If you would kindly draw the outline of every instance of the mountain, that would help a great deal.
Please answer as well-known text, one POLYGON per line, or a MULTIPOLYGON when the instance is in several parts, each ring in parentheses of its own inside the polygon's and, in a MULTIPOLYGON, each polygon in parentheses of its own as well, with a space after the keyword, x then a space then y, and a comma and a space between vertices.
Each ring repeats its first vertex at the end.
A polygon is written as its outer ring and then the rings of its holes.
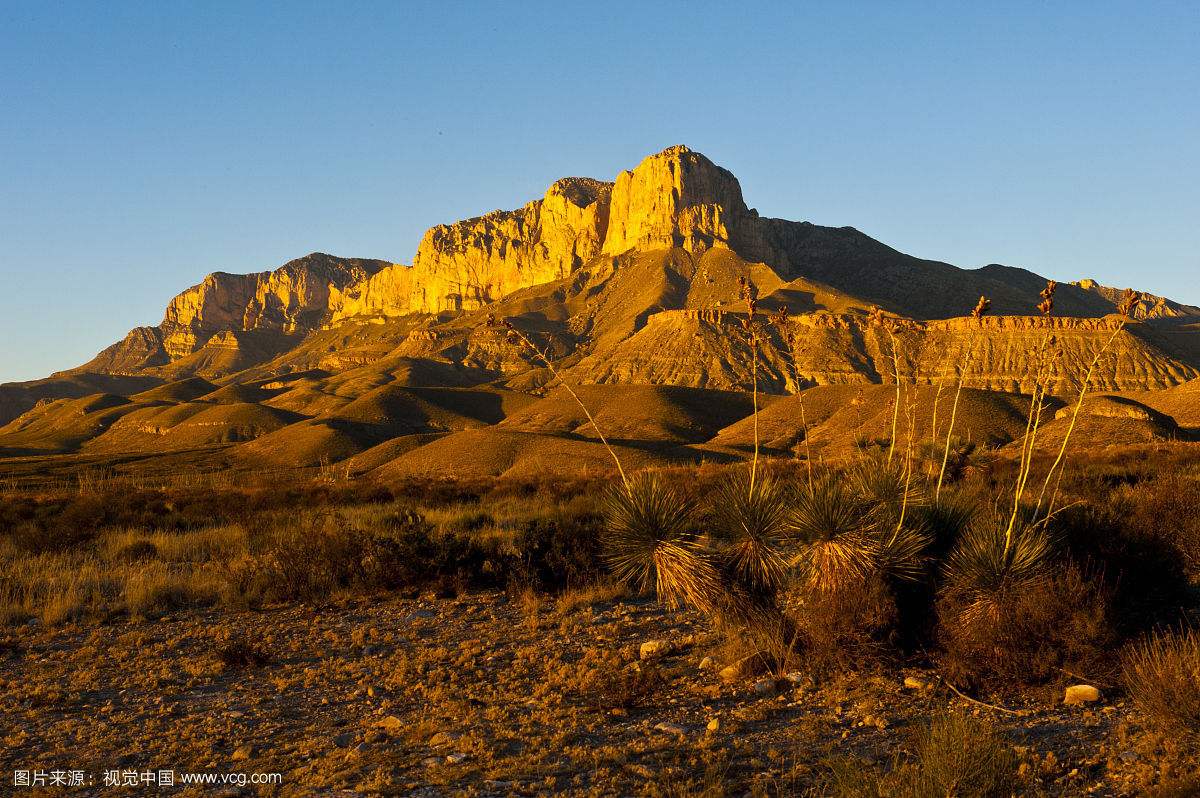
MULTIPOLYGON (((892 381, 898 364, 904 380, 946 385, 961 366, 980 408, 1009 406, 1005 396, 1030 389, 1039 349, 1052 337, 1056 357, 1054 393, 1076 391, 1094 359, 1093 390, 1126 393, 1153 409, 1158 392, 1200 380, 1200 308, 1145 294, 1123 328, 1114 313, 1122 292, 1087 280, 1059 285, 1049 323, 1033 311, 1046 280, 1026 270, 994 264, 971 270, 903 254, 855 229, 762 217, 745 202, 736 176, 682 145, 648 157, 611 181, 565 177, 521 208, 431 227, 409 264, 315 253, 248 276, 216 272, 170 301, 158 326, 136 328, 84 365, 36 382, 0 385, 0 450, 13 454, 142 451, 214 447, 238 462, 310 463, 349 458, 365 471, 397 463, 390 473, 420 472, 425 455, 441 462, 458 446, 492 453, 479 468, 526 468, 568 441, 581 462, 598 463, 587 426, 539 423, 530 413, 562 383, 587 386, 597 406, 643 407, 608 419, 647 462, 731 455, 741 443, 736 424, 751 411, 735 398, 756 385, 763 395, 786 394, 818 386, 870 386, 892 381), (766 324, 753 354, 745 333, 747 279, 763 311, 789 310, 794 337, 766 324), (981 295, 991 298, 993 314, 976 321, 966 316, 981 295), (542 351, 512 345, 506 319, 542 351), (895 337, 869 319, 874 306, 890 317, 895 337), (718 407, 723 432, 697 416, 718 407)), ((980 438, 1000 441, 1010 428, 980 409, 980 438)), ((1194 391, 1177 390, 1161 402, 1191 419, 1194 391)), ((820 434, 851 426, 846 415, 820 434)))

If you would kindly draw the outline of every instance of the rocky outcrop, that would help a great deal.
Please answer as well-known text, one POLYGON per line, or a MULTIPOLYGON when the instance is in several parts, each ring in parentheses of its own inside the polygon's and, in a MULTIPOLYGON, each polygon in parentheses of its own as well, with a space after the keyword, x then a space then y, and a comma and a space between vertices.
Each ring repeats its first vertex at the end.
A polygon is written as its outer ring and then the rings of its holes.
POLYGON ((176 296, 169 304, 159 329, 164 350, 171 359, 178 359, 197 350, 222 331, 274 330, 285 333, 293 333, 315 328, 330 320, 330 299, 351 286, 361 283, 388 264, 382 261, 336 258, 319 252, 287 263, 274 271, 240 275, 217 272, 209 275, 199 284, 176 296))
MULTIPOLYGON (((1177 318, 1191 316, 1200 316, 1200 308, 1181 304, 1162 297, 1140 291, 1139 300, 1135 305, 1131 316, 1137 319, 1177 318)), ((1115 307, 1127 290, 1104 286, 1091 279, 1085 279, 1072 284, 1083 290, 1098 295, 1115 307)))
POLYGON ((393 265, 364 282, 334 296, 332 312, 333 321, 359 315, 397 316, 415 312, 432 313, 477 309, 522 288, 562 279, 599 253, 608 224, 611 184, 587 178, 566 178, 553 183, 542 198, 514 211, 495 211, 484 216, 429 229, 423 237, 411 266, 393 265))
MULTIPOLYGON (((756 381, 760 390, 777 393, 795 391, 798 386, 893 382, 892 338, 884 329, 872 326, 864 316, 821 312, 790 317, 793 345, 760 316, 758 352, 752 352, 742 325, 746 313, 682 310, 654 313, 642 329, 613 348, 585 357, 567 373, 573 382, 670 385, 727 390, 748 390, 756 381)), ((1066 396, 1077 392, 1094 359, 1099 358, 1089 384, 1091 390, 1122 391, 1166 388, 1200 377, 1200 370, 1171 358, 1156 345, 1154 331, 1137 322, 1118 332, 1120 321, 1116 316, 1098 319, 1022 317, 988 317, 932 321, 897 320, 895 337, 902 381, 923 384, 955 385, 958 368, 965 366, 965 386, 1012 392, 1029 392, 1042 362, 1052 393, 1066 396)))
POLYGON ((715 246, 729 246, 730 242, 753 217, 743 201, 740 185, 732 173, 715 165, 704 156, 678 144, 643 160, 634 170, 621 172, 613 188, 609 228, 602 250, 605 254, 617 255, 636 248, 678 247, 691 252, 715 246))

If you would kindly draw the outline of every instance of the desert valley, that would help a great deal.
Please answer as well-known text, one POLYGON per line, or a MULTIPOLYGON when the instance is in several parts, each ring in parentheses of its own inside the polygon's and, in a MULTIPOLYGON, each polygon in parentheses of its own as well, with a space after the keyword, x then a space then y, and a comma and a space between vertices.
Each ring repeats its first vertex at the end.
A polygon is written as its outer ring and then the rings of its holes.
POLYGON ((18 794, 107 794, 110 771, 280 774, 274 783, 175 784, 180 795, 811 795, 944 796, 1200 794, 1200 463, 1200 307, 1087 278, 1062 283, 1004 264, 967 269, 902 253, 858 230, 760 216, 732 173, 685 146, 670 146, 609 180, 566 176, 522 207, 428 228, 409 264, 314 253, 252 275, 215 272, 171 299, 158 326, 137 327, 78 368, 0 387, 0 770, 85 771, 77 786, 34 785, 18 794))

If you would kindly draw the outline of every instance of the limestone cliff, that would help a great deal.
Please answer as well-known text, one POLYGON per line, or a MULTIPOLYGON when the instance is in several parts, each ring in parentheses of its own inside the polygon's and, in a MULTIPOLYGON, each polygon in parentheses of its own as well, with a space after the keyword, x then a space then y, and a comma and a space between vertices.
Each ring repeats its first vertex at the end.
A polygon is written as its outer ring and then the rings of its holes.
POLYGON ((728 246, 730 242, 753 217, 743 201, 740 185, 732 173, 717 166, 704 156, 678 144, 645 159, 634 170, 622 172, 613 187, 609 229, 602 250, 606 254, 616 255, 638 247, 646 249, 676 247, 692 252, 715 246, 728 246))
POLYGON ((422 238, 411 267, 395 264, 365 281, 333 294, 331 308, 333 322, 357 315, 396 316, 414 312, 430 313, 477 309, 521 288, 557 280, 572 272, 600 252, 608 222, 611 184, 587 178, 565 178, 552 184, 543 197, 513 211, 497 211, 464 221, 430 228, 422 238))
POLYGON ((272 271, 241 275, 218 272, 209 275, 199 284, 176 296, 169 304, 160 327, 163 349, 174 360, 197 350, 221 331, 273 330, 284 333, 293 333, 314 328, 329 320, 330 299, 348 286, 361 283, 387 264, 381 261, 358 259, 341 259, 320 253, 313 253, 272 271))
MULTIPOLYGON (((361 347, 363 324, 428 326, 477 324, 469 315, 485 307, 501 316, 531 314, 563 326, 555 333, 564 350, 590 356, 598 381, 638 374, 640 379, 705 383, 707 372, 719 383, 742 384, 740 375, 725 374, 707 343, 680 377, 666 360, 649 373, 636 364, 647 338, 634 339, 660 311, 736 307, 742 278, 754 281, 767 310, 786 305, 792 313, 860 311, 874 304, 892 313, 926 321, 962 317, 982 294, 991 298, 993 314, 1031 315, 1045 279, 1026 270, 994 264, 971 270, 905 255, 851 227, 828 227, 761 216, 746 205, 736 176, 686 146, 673 146, 646 158, 610 183, 588 178, 563 178, 523 207, 433 227, 424 234, 410 265, 312 254, 270 272, 242 275, 216 272, 172 300, 159 327, 138 329, 83 368, 103 373, 218 376, 254 366, 272 370, 365 366, 386 351, 380 340, 361 347), (630 360, 618 366, 611 350, 619 345, 630 360), (305 350, 289 362, 288 348, 305 350)), ((1156 323, 1154 347, 1189 365, 1200 365, 1200 332, 1190 324, 1200 309, 1149 296, 1134 315, 1156 323)), ((828 353, 814 352, 813 372, 828 380, 877 379, 872 360, 848 326, 827 334, 839 340, 828 353)), ((403 356, 439 359, 510 372, 516 363, 473 349, 466 334, 408 344, 403 356)), ((1059 286, 1054 313, 1064 317, 1098 318, 1112 312, 1117 291, 1087 281, 1059 286)), ((1137 366, 1144 387, 1170 384, 1186 376, 1162 364, 1137 366)), ((997 373, 980 381, 1009 387, 1023 383, 1018 364, 1000 359, 997 373)), ((991 337, 1018 340, 1020 321, 989 329, 991 337)))

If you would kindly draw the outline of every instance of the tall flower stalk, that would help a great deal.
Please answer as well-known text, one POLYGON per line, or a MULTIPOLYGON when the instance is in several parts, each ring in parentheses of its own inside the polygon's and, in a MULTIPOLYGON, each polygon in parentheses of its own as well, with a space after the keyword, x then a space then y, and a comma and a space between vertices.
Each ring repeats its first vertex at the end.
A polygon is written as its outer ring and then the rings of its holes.
MULTIPOLYGON (((964 382, 966 370, 969 365, 973 349, 974 339, 969 339, 967 348, 962 362, 958 370, 958 377, 954 401, 952 407, 949 429, 948 428, 941 466, 935 492, 935 500, 939 498, 945 476, 959 402, 964 382)), ((979 300, 971 313, 972 318, 982 327, 982 316, 990 309, 991 303, 985 296, 980 296, 979 300)))
POLYGON ((755 321, 757 310, 757 289, 749 279, 743 277, 739 280, 742 298, 747 302, 747 315, 741 324, 747 335, 751 351, 752 373, 752 393, 754 446, 749 487, 750 493, 754 492, 760 449, 759 417, 758 408, 758 380, 757 376, 758 356, 758 336, 755 321))
POLYGON ((795 333, 786 306, 781 306, 778 311, 769 317, 770 321, 778 328, 787 346, 789 364, 791 368, 791 377, 796 390, 796 395, 799 403, 802 427, 802 432, 806 453, 806 464, 808 487, 812 491, 813 483, 812 452, 807 423, 805 401, 803 391, 799 383, 799 369, 796 361, 795 342, 795 333))
POLYGON ((1035 380, 1017 479, 1014 489, 1012 509, 1006 529, 1004 555, 1010 550, 1020 511, 1020 505, 1032 467, 1037 435, 1044 407, 1044 399, 1048 389, 1047 368, 1047 351, 1056 344, 1052 316, 1057 282, 1051 279, 1040 293, 1041 302, 1036 306, 1047 326, 1047 333, 1038 351, 1035 380))
POLYGON ((1112 333, 1094 356, 1085 375, 1076 401, 1073 407, 1069 424, 1056 457, 1046 475, 1035 508, 1035 517, 1040 509, 1050 482, 1057 468, 1059 476, 1055 491, 1047 510, 1047 518, 1052 514, 1054 502, 1058 492, 1058 486, 1061 482, 1062 471, 1066 469, 1062 464, 1093 374, 1101 358, 1105 355, 1120 333, 1124 330, 1140 299, 1140 294, 1127 288, 1117 306, 1119 320, 1112 333))
POLYGON ((884 316, 883 311, 876 306, 871 308, 869 318, 871 326, 881 328, 887 333, 891 346, 891 357, 893 364, 894 379, 896 387, 896 396, 894 402, 891 436, 888 453, 887 464, 891 464, 894 456, 898 431, 899 416, 902 399, 902 384, 900 378, 899 353, 898 341, 895 334, 893 322, 884 316))
MULTIPOLYGON (((591 412, 572 387, 562 379, 547 352, 539 348, 522 332, 508 320, 504 320, 503 325, 507 331, 506 335, 507 341, 528 351, 550 371, 552 375, 570 395, 579 406, 616 466, 626 495, 632 493, 629 479, 618 456, 596 422, 591 412)), ((493 327, 496 318, 489 313, 488 325, 493 327)))

